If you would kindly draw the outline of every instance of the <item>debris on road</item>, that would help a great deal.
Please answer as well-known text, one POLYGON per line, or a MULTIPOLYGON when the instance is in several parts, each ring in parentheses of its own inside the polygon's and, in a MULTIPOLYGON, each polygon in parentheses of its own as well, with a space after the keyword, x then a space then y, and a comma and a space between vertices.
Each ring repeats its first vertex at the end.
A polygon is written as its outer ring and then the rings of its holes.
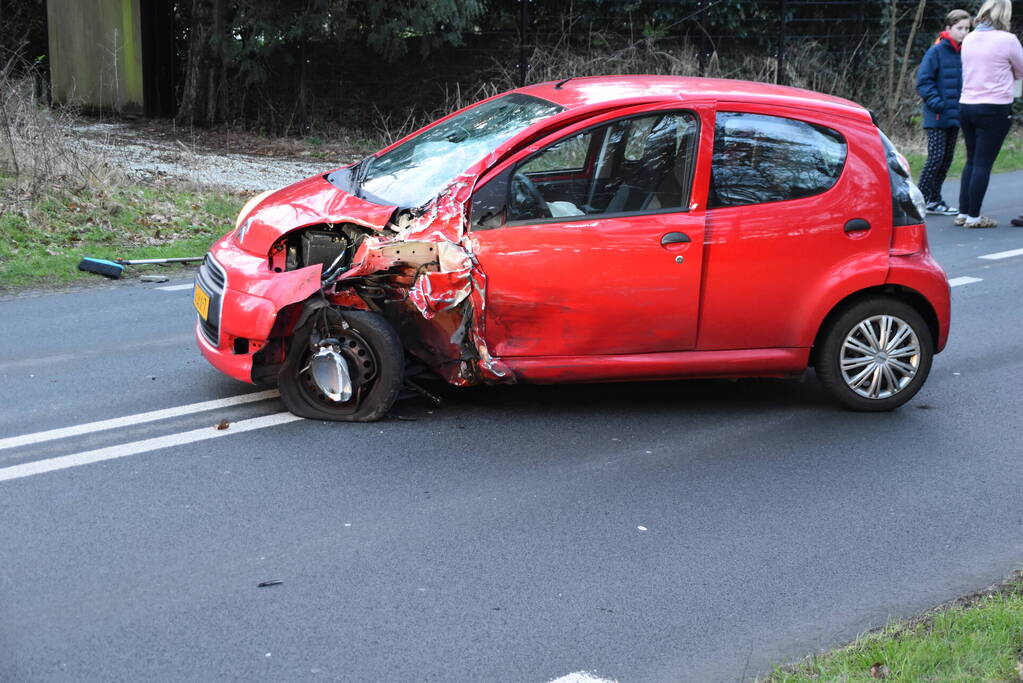
MULTIPOLYGON (((202 261, 204 256, 196 257, 177 257, 142 259, 128 259, 118 258, 113 261, 88 257, 83 257, 76 267, 80 270, 99 274, 112 279, 119 279, 128 265, 164 265, 174 263, 185 263, 202 261)), ((168 280, 165 276, 150 276, 142 275, 143 281, 155 281, 159 282, 168 280), (163 277, 163 280, 146 280, 147 277, 163 277)))
POLYGON ((124 266, 109 260, 99 259, 89 257, 85 257, 78 263, 77 270, 99 274, 112 279, 119 279, 124 270, 124 266))
POLYGON ((274 586, 283 584, 283 580, 270 580, 261 582, 256 586, 261 588, 266 587, 274 586))
POLYGON ((166 282, 170 279, 167 275, 157 274, 149 274, 145 275, 141 275, 139 279, 143 282, 148 282, 159 283, 166 282))
POLYGON ((223 419, 214 426, 218 430, 224 430, 229 429, 230 423, 227 419, 223 419))

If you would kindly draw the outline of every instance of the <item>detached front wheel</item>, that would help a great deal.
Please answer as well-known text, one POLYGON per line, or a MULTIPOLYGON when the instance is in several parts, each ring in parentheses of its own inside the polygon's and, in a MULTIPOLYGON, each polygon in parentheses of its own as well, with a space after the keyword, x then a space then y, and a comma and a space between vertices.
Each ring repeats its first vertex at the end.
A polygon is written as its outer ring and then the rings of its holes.
POLYGON ((399 338, 392 326, 381 316, 373 312, 335 309, 327 307, 314 312, 307 323, 296 331, 292 344, 278 377, 278 384, 283 404, 294 414, 305 418, 335 421, 367 422, 382 419, 397 398, 404 379, 404 352, 399 338))
POLYGON ((910 306, 899 300, 879 297, 862 301, 848 308, 830 324, 816 353, 815 364, 818 377, 828 393, 848 408, 859 411, 888 411, 903 405, 920 390, 930 371, 933 355, 933 341, 931 332, 920 314, 910 306))

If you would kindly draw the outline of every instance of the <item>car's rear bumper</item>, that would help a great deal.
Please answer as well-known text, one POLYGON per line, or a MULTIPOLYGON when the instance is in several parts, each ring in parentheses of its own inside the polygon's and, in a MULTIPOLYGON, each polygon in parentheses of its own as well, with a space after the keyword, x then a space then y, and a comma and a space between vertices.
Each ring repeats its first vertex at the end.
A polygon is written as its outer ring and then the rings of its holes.
POLYGON ((932 307, 936 320, 935 353, 942 351, 947 344, 950 328, 951 298, 947 275, 927 249, 910 255, 892 256, 886 284, 905 287, 922 295, 932 307))

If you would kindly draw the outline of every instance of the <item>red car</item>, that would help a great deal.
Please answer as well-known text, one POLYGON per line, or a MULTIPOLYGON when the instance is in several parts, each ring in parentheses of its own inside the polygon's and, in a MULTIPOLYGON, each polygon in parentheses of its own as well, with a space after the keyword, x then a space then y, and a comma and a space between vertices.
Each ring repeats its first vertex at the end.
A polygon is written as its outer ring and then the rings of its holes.
POLYGON ((949 333, 950 299, 946 276, 929 252, 921 195, 909 178, 908 166, 863 107, 843 99, 792 88, 730 80, 644 76, 574 78, 520 88, 457 111, 358 163, 255 198, 242 209, 234 230, 213 245, 198 274, 194 291, 197 345, 213 366, 239 380, 256 383, 277 381, 285 405, 295 414, 318 419, 364 421, 382 418, 407 380, 407 359, 414 358, 454 385, 518 381, 539 383, 798 375, 811 365, 830 394, 850 408, 870 411, 895 409, 918 392, 949 333))

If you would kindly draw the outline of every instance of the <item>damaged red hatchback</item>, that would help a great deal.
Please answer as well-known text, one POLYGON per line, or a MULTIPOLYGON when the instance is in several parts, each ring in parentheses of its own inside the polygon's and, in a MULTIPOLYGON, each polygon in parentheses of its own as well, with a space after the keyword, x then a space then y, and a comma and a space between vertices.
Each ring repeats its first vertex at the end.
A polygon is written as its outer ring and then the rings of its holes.
POLYGON ((383 417, 406 381, 406 358, 416 358, 453 385, 521 381, 538 383, 797 375, 812 365, 829 393, 853 410, 890 410, 917 393, 948 336, 950 297, 945 274, 929 253, 921 198, 905 163, 865 109, 849 101, 793 88, 729 80, 640 76, 571 79, 525 87, 458 111, 356 164, 255 198, 241 211, 235 229, 213 245, 198 273, 194 290, 199 348, 214 367, 244 382, 277 381, 285 405, 296 414, 317 419, 365 421, 383 417))

